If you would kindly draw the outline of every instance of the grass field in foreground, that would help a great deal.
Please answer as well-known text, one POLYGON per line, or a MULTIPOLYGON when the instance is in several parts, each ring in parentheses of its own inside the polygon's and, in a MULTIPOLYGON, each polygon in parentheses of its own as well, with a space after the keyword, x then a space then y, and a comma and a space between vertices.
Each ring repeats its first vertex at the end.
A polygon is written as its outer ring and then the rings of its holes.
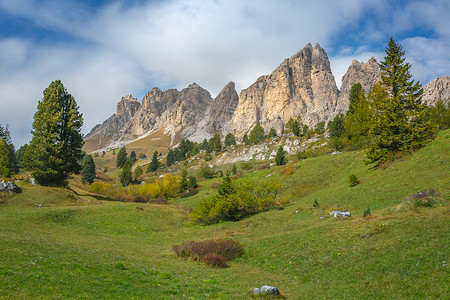
POLYGON ((306 159, 295 164, 293 175, 280 175, 283 166, 245 174, 241 180, 278 180, 284 187, 280 197, 290 201, 283 210, 271 210, 237 222, 226 222, 209 226, 192 225, 188 221, 188 213, 183 207, 192 207, 211 190, 209 182, 201 182, 206 188, 193 197, 173 200, 167 205, 112 202, 77 190, 78 195, 69 190, 22 185, 23 193, 1 199, 0 212, 0 298, 193 298, 243 298, 254 287, 274 285, 289 299, 331 298, 335 299, 372 298, 449 298, 448 272, 450 226, 448 202, 450 195, 450 131, 445 131, 427 147, 385 169, 369 170, 363 163, 363 152, 351 152, 306 159), (244 246, 245 254, 224 269, 209 268, 203 264, 176 258, 171 246, 190 240, 202 240, 212 238, 233 238, 244 246), (434 207, 414 207, 408 197, 423 189, 434 189, 439 195, 435 199, 439 204, 434 207), (335 219, 328 212, 337 208, 351 211, 353 217, 346 219, 335 219), (352 172, 362 181, 357 187, 349 188, 346 180, 352 172), (372 216, 363 218, 362 213, 369 206, 372 216), (319 209, 311 208, 315 199, 320 203, 319 209))

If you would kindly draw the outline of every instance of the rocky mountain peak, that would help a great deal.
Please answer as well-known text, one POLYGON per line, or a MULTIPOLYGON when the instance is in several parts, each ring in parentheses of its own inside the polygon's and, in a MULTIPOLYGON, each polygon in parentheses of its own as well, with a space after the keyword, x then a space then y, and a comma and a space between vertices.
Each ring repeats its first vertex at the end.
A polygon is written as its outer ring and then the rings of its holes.
POLYGON ((140 104, 135 97, 134 99, 129 93, 128 95, 122 97, 120 101, 117 103, 116 108, 116 115, 127 115, 127 117, 131 118, 136 112, 139 108, 140 104))
POLYGON ((450 102, 450 77, 446 75, 435 79, 427 84, 423 88, 422 101, 429 105, 435 105, 440 98, 444 103, 449 104, 450 102))

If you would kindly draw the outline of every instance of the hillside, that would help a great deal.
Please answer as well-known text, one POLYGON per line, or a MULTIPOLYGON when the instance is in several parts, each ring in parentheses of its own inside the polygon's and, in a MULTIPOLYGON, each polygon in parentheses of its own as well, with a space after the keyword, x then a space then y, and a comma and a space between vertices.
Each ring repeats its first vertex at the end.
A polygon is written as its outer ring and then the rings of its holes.
POLYGON ((200 193, 192 197, 172 199, 167 205, 117 202, 76 189, 69 190, 31 186, 21 182, 23 193, 0 198, 0 241, 0 298, 145 298, 149 299, 208 298, 245 298, 252 288, 264 285, 276 286, 287 299, 350 299, 411 298, 449 298, 448 285, 449 233, 450 167, 450 129, 440 133, 437 139, 421 150, 382 169, 369 169, 363 164, 364 152, 359 151, 319 156, 299 161, 290 157, 294 172, 290 175, 281 175, 285 166, 244 171, 240 180, 276 181, 284 186, 279 198, 288 201, 283 210, 269 210, 238 222, 223 222, 215 225, 203 226, 188 223, 188 211, 207 195, 216 191, 218 179, 200 181, 200 193), (178 259, 172 250, 172 246, 191 240, 204 240, 214 238, 235 239, 246 249, 243 257, 232 261, 226 269, 210 268, 201 263, 178 259), (331 217, 329 212, 337 209, 351 211, 352 217, 343 219, 331 217), (412 196, 423 190, 434 190, 426 203, 412 196), (354 187, 348 187, 349 174, 355 174, 362 182, 354 187), (363 218, 363 213, 369 207, 372 215, 363 218), (316 199, 320 207, 312 209, 316 199))

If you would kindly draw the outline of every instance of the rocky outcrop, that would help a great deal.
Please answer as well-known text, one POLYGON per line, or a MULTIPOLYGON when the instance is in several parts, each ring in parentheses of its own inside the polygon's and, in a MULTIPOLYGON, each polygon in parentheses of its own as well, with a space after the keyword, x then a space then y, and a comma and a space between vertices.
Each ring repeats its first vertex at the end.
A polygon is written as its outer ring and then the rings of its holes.
POLYGON ((248 88, 241 91, 238 105, 231 121, 230 128, 236 135, 241 136, 250 130, 259 122, 267 133, 272 127, 280 134, 285 124, 292 117, 300 115, 304 123, 310 125, 329 120, 332 115, 337 102, 339 92, 336 86, 334 78, 331 72, 330 65, 326 52, 317 43, 314 48, 309 43, 306 47, 290 58, 286 60, 269 75, 259 77, 256 82, 248 88))
POLYGON ((126 95, 117 103, 116 108, 116 113, 109 118, 101 124, 96 125, 91 131, 90 133, 86 135, 86 139, 93 140, 95 144, 94 146, 98 149, 104 146, 112 141, 120 139, 123 133, 124 129, 127 124, 132 118, 140 108, 140 104, 137 100, 130 95, 126 95))
POLYGON ((444 103, 449 104, 450 102, 450 77, 446 75, 442 76, 444 77, 437 78, 423 87, 422 101, 426 103, 428 106, 435 105, 440 98, 444 103))
POLYGON ((357 83, 360 83, 366 95, 369 93, 374 84, 381 80, 381 72, 379 68, 378 63, 374 57, 371 57, 366 63, 353 60, 351 65, 345 74, 342 78, 342 83, 340 89, 339 100, 336 108, 337 114, 341 113, 346 112, 349 106, 349 99, 350 91, 353 85, 357 83))

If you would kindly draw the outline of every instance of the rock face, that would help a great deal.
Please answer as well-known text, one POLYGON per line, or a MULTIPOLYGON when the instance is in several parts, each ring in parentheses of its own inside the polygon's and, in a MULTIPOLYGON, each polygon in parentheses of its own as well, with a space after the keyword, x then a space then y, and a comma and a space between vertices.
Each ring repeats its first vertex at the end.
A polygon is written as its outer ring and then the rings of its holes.
POLYGON ((426 103, 428 106, 435 105, 440 98, 446 104, 450 103, 450 77, 446 75, 442 76, 444 77, 434 79, 433 81, 427 84, 423 88, 422 101, 426 103))
POLYGON ((120 139, 123 133, 124 128, 131 119, 133 117, 140 107, 140 104, 135 97, 134 99, 131 95, 126 95, 117 103, 116 108, 116 113, 109 118, 101 124, 96 125, 91 131, 90 133, 86 135, 86 139, 95 139, 97 143, 97 147, 100 148, 104 146, 112 141, 120 139))
POLYGON ((353 60, 351 65, 348 69, 346 73, 342 78, 342 81, 337 108, 336 109, 338 113, 342 113, 348 110, 349 104, 349 99, 350 91, 353 85, 360 82, 366 96, 369 92, 375 83, 381 80, 381 72, 379 68, 378 64, 375 58, 371 57, 366 63, 353 60))
MULTIPOLYGON (((303 122, 311 127, 322 121, 328 122, 337 115, 346 111, 349 105, 349 94, 352 86, 359 82, 367 95, 374 84, 380 80, 380 71, 376 59, 372 57, 365 63, 354 60, 343 77, 340 92, 337 88, 326 52, 317 44, 313 47, 310 43, 296 54, 285 60, 269 75, 261 76, 250 86, 237 94, 234 82, 229 82, 214 100, 208 91, 194 83, 182 90, 171 89, 164 91, 154 88, 146 94, 140 103, 129 94, 118 101, 116 113, 100 125, 96 125, 86 137, 86 144, 90 144, 89 151, 116 147, 156 132, 162 132, 171 137, 171 145, 181 137, 200 142, 218 132, 224 137, 229 131, 239 137, 249 132, 257 123, 261 124, 266 133, 273 127, 279 135, 290 118, 300 116, 303 122)), ((424 86, 423 101, 432 106, 440 98, 448 103, 450 99, 450 77, 444 76, 424 86)))
POLYGON ((242 90, 239 96, 239 102, 232 119, 230 126, 231 131, 240 136, 252 129, 259 122, 267 133, 272 127, 280 134, 285 124, 293 116, 301 115, 303 122, 310 125, 329 120, 333 114, 338 98, 339 91, 336 86, 334 78, 331 72, 330 65, 326 52, 317 43, 314 48, 309 43, 306 47, 290 58, 286 60, 269 75, 259 77, 256 82, 246 89, 242 90))

